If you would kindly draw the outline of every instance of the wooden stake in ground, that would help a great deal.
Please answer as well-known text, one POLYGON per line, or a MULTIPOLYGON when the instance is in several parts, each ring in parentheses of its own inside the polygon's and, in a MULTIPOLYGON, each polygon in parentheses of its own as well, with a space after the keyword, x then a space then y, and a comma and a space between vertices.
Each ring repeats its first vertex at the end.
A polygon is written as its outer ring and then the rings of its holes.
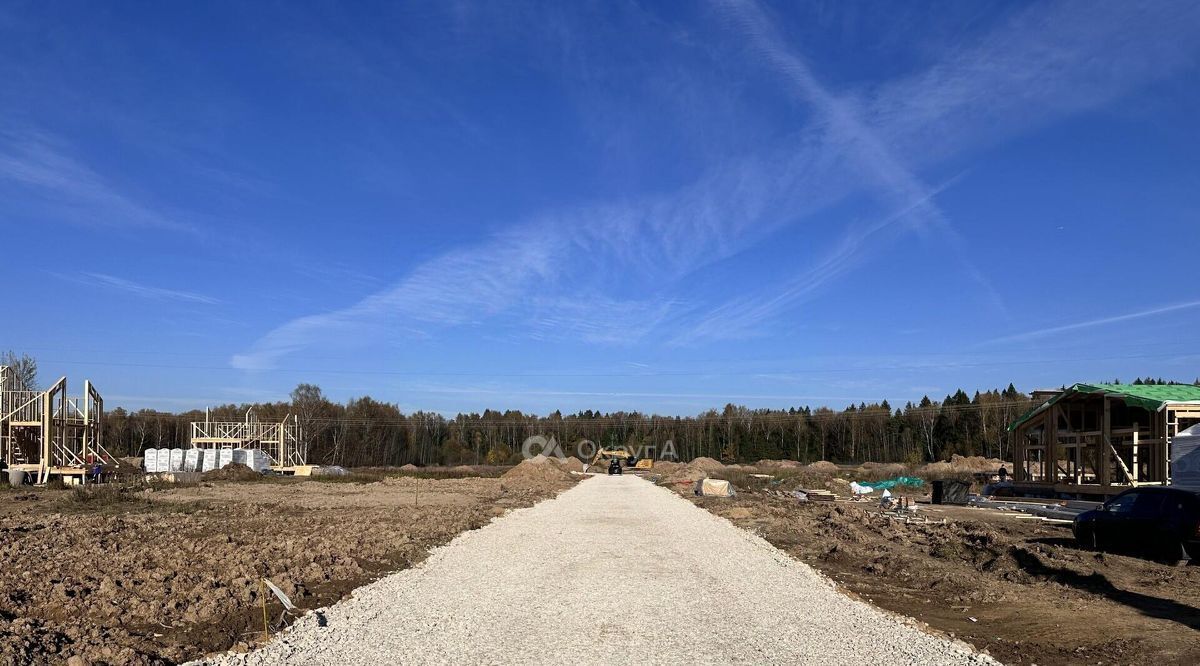
POLYGON ((419 506, 419 477, 414 477, 415 484, 414 507, 419 506))
POLYGON ((269 624, 267 609, 267 602, 265 578, 260 578, 260 595, 262 602, 262 609, 264 625, 264 641, 268 643, 270 639, 269 624))

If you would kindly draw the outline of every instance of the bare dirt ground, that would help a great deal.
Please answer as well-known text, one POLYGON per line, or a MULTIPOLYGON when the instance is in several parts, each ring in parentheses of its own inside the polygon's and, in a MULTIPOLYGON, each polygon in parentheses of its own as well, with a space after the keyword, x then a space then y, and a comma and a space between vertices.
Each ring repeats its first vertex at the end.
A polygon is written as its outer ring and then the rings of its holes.
POLYGON ((697 504, 764 538, 768 542, 822 571, 849 591, 885 609, 910 616, 1012 664, 1200 664, 1200 566, 1181 567, 1130 557, 1084 551, 1074 545, 1069 526, 1019 518, 1012 514, 972 508, 922 506, 919 513, 938 522, 931 524, 908 524, 882 516, 874 503, 801 503, 743 487, 734 499, 692 498, 697 504))
POLYGON ((287 479, 244 483, 218 482, 165 490, 61 490, 4 488, 0 501, 0 663, 40 664, 57 663, 168 664, 231 648, 247 648, 260 638, 262 621, 258 580, 263 575, 279 585, 301 609, 326 606, 382 574, 409 567, 463 531, 478 528, 509 509, 528 506, 571 485, 571 479, 516 476, 509 478, 418 479, 390 478, 369 483, 287 479))

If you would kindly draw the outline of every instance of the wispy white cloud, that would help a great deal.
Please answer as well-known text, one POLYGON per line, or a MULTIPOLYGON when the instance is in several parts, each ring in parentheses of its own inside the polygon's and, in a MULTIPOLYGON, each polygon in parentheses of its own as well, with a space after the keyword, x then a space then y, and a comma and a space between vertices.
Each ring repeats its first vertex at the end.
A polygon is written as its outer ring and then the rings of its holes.
POLYGON ((679 304, 670 299, 617 300, 599 293, 593 293, 570 298, 537 299, 536 309, 526 319, 522 334, 534 339, 553 340, 573 340, 606 345, 628 345, 641 340, 667 320, 679 304))
POLYGON ((1025 341, 1052 336, 1059 333, 1069 332, 1098 327, 1191 309, 1200 308, 1200 300, 1165 305, 1145 310, 1113 316, 1046 328, 993 339, 983 344, 994 344, 1025 341))
POLYGON ((836 94, 824 87, 754 3, 730 2, 731 13, 751 39, 756 55, 781 74, 821 118, 772 149, 715 163, 694 183, 673 191, 610 203, 589 204, 532 221, 515 222, 510 232, 426 261, 395 285, 348 307, 295 319, 268 333, 232 361, 240 368, 270 368, 283 356, 315 345, 415 334, 431 326, 473 325, 503 312, 527 335, 545 336, 547 329, 574 330, 597 341, 626 341, 653 331, 629 326, 624 337, 589 328, 583 312, 549 316, 537 306, 572 301, 585 304, 591 294, 626 293, 630 284, 657 286, 651 293, 665 305, 659 308, 611 298, 606 309, 646 313, 660 328, 693 329, 687 339, 713 339, 726 331, 773 318, 857 267, 864 257, 910 230, 936 232, 971 277, 988 289, 986 277, 970 260, 970 252, 933 201, 939 190, 923 183, 916 170, 978 146, 1100 104, 1189 62, 1198 45, 1187 33, 1200 26, 1200 9, 1081 4, 1036 5, 976 44, 965 46, 926 71, 853 94, 836 94), (683 277, 752 245, 783 226, 794 223, 865 187, 889 211, 877 223, 850 227, 814 264, 743 303, 736 301, 698 314, 671 298, 683 277))
POLYGON ((762 322, 770 320, 819 292, 831 282, 857 268, 871 247, 885 244, 889 238, 897 237, 901 231, 895 224, 907 217, 951 183, 946 183, 925 198, 894 214, 868 225, 851 227, 839 240, 838 244, 827 251, 820 260, 783 284, 773 285, 768 295, 755 298, 742 298, 731 300, 701 315, 694 321, 689 322, 670 339, 675 344, 687 344, 695 341, 752 337, 760 333, 762 322))
MULTIPOLYGON (((1200 28, 1200 9, 1116 3, 1097 8, 1093 3, 1065 2, 1046 7, 1036 6, 996 29, 980 43, 949 54, 941 64, 859 95, 836 96, 820 83, 805 60, 793 50, 755 0, 720 0, 716 2, 749 38, 754 52, 789 82, 793 90, 823 118, 826 135, 817 154, 837 153, 870 179, 871 187, 889 209, 901 211, 867 227, 851 226, 830 250, 792 279, 730 301, 681 324, 675 342, 753 335, 761 325, 856 267, 866 255, 900 238, 898 223, 920 232, 936 230, 956 261, 1000 312, 1007 312, 999 293, 975 262, 963 236, 953 228, 914 169, 959 152, 1100 105, 1146 81, 1166 75, 1193 60, 1197 43, 1187 35, 1200 28)), ((812 161, 837 164, 837 157, 812 161)))
POLYGON ((42 133, 26 132, 21 135, 0 134, 0 181, 7 181, 41 195, 47 208, 55 211, 63 219, 80 225, 122 228, 148 228, 175 231, 193 231, 190 227, 122 192, 98 173, 72 155, 57 141, 42 133))
POLYGON ((770 67, 782 75, 799 98, 815 110, 828 134, 827 143, 830 148, 841 152, 846 161, 873 183, 872 191, 891 209, 900 211, 864 229, 851 227, 820 262, 782 288, 774 286, 756 303, 742 298, 718 308, 685 334, 689 339, 719 331, 724 335, 751 327, 851 269, 870 242, 896 236, 893 226, 901 222, 918 231, 935 230, 947 238, 956 258, 1003 312, 1003 303, 989 279, 971 261, 964 242, 934 200, 934 193, 895 152, 880 129, 865 122, 863 111, 848 97, 836 96, 820 82, 808 63, 790 46, 756 0, 719 0, 718 4, 727 11, 748 38, 751 48, 762 56, 770 67), (729 321, 720 321, 727 314, 734 315, 729 321))
POLYGON ((445 326, 466 324, 510 308, 536 286, 547 288, 558 270, 553 260, 555 254, 566 250, 564 236, 540 225, 530 225, 525 228, 502 234, 476 246, 453 251, 424 263, 398 284, 372 295, 345 309, 302 317, 277 328, 261 339, 248 351, 233 358, 233 366, 244 369, 263 369, 271 367, 282 356, 333 338, 377 339, 383 330, 402 335, 406 329, 416 332, 424 325, 445 326))
POLYGON ((218 299, 202 294, 147 285, 103 273, 85 272, 78 277, 61 275, 59 277, 81 283, 99 286, 128 293, 145 299, 178 301, 211 305, 221 303, 218 299))

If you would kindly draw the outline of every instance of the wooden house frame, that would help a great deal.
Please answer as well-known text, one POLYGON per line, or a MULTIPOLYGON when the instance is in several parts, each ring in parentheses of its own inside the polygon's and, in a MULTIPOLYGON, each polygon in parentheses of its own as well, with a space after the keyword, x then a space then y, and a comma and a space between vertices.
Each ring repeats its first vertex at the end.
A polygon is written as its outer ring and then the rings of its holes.
POLYGON ((62 377, 44 391, 31 390, 6 366, 0 366, 0 459, 11 469, 21 470, 32 475, 38 483, 44 483, 57 476, 69 481, 86 482, 95 464, 118 466, 118 461, 103 447, 103 398, 90 381, 85 381, 82 396, 74 397, 68 396, 67 377, 62 377))
POLYGON ((1190 425, 1200 422, 1200 387, 1185 385, 1077 384, 1054 395, 1010 425, 1009 430, 1014 433, 1013 483, 1019 490, 1052 494, 1111 495, 1130 487, 1146 485, 1166 485, 1170 483, 1170 443, 1176 434, 1190 425))
POLYGON ((258 449, 264 451, 271 459, 273 469, 285 473, 294 473, 298 467, 306 466, 307 444, 304 440, 298 420, 294 415, 288 415, 280 422, 260 422, 252 408, 246 412, 245 421, 212 421, 207 416, 204 422, 191 422, 190 439, 192 448, 210 450, 233 449, 258 449))

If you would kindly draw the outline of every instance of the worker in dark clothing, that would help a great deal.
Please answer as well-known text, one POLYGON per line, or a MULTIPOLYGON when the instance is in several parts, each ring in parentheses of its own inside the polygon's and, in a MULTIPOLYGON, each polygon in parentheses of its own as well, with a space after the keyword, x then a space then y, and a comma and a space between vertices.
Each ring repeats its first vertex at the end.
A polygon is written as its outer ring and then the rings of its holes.
POLYGON ((998 473, 999 481, 1001 483, 1006 483, 1008 476, 1008 472, 1005 466, 1001 466, 998 473))

